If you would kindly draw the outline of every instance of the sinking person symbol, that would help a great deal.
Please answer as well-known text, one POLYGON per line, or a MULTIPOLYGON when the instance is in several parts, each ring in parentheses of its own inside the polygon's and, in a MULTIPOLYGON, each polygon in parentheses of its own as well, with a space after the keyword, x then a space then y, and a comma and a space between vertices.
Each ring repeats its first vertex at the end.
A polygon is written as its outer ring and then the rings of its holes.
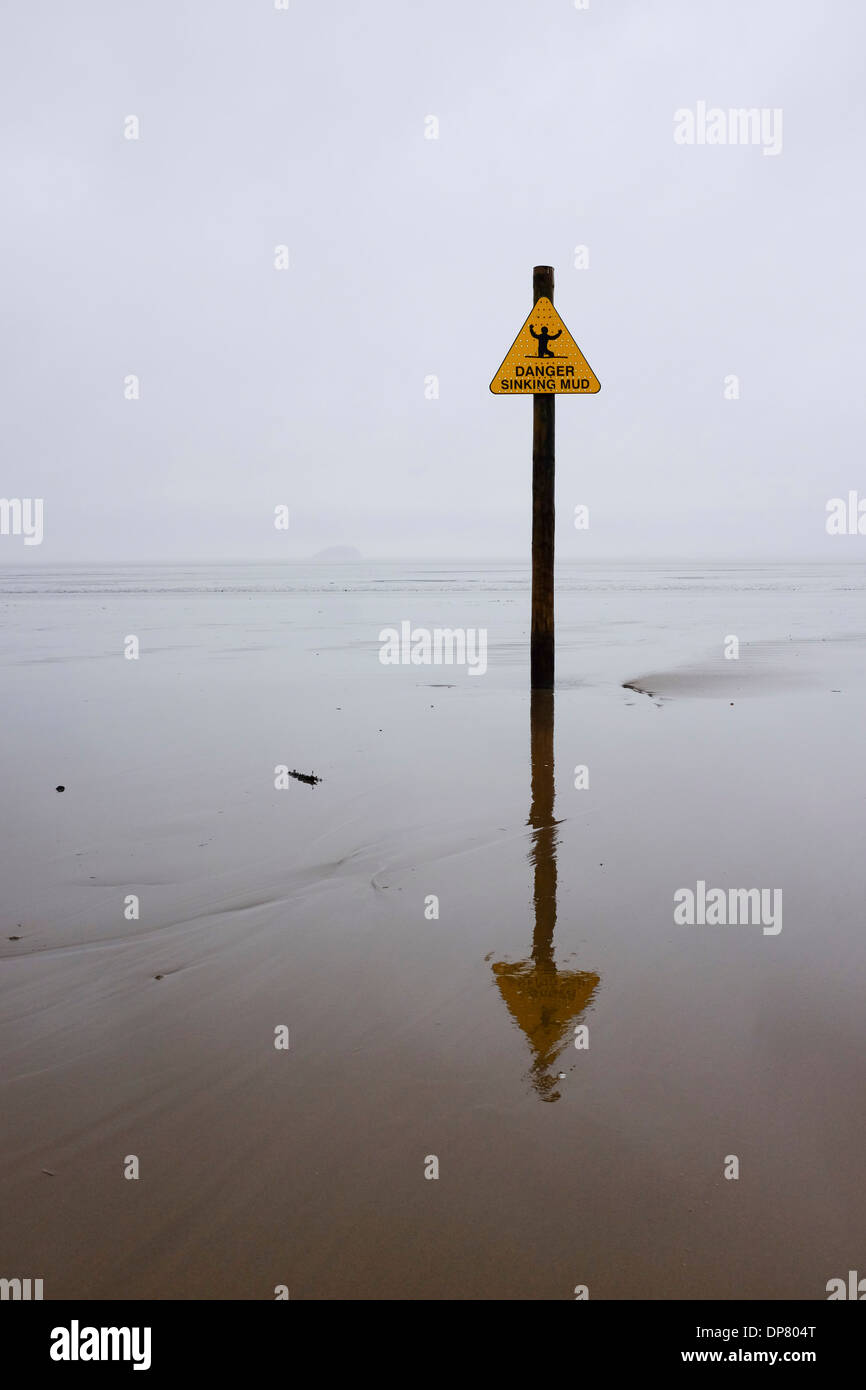
POLYGON ((530 324, 529 329, 531 336, 538 341, 537 355, 539 358, 548 357, 554 357, 555 355, 548 347, 549 342, 558 338, 561 335, 562 329, 551 335, 546 325, 541 328, 540 332, 536 333, 533 326, 530 324))

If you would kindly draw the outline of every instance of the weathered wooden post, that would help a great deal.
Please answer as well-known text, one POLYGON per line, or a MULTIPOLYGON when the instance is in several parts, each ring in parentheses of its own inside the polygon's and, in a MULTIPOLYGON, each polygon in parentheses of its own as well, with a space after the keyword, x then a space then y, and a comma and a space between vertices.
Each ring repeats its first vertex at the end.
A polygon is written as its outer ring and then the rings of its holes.
POLYGON ((554 579, 555 537, 555 400, 557 395, 596 394, 601 385, 553 305, 554 273, 552 266, 535 266, 533 272, 533 308, 489 388, 495 394, 533 393, 532 561, 530 664, 532 690, 553 690, 555 674, 554 579), (555 342, 559 351, 554 351, 550 345, 555 342))
MULTIPOLYGON (((530 649, 531 689, 536 690, 552 690, 554 686, 555 662, 554 595, 555 519, 555 393, 533 394, 531 632, 530 649)), ((554 270, 549 266, 535 266, 533 272, 533 305, 543 298, 553 302, 554 270)))

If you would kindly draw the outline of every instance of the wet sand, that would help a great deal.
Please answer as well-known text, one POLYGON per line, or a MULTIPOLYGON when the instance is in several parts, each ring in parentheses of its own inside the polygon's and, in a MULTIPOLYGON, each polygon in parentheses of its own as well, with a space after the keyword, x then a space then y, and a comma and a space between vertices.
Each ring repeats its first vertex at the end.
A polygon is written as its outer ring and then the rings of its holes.
POLYGON ((595 1298, 824 1299, 826 1283, 862 1262, 864 1164, 862 1032, 866 647, 866 584, 861 567, 566 567, 558 594, 558 686, 554 699, 529 701, 525 572, 515 565, 445 565, 184 573, 43 571, 2 583, 4 688, 0 1009, 4 1129, 2 1274, 44 1278, 46 1298, 269 1298, 284 1283, 293 1299, 571 1299, 579 1283, 595 1298), (401 622, 488 629, 489 671, 479 679, 458 668, 381 666, 377 633, 401 622), (673 893, 697 882, 784 889, 784 927, 674 925, 673 893), (274 789, 276 765, 323 779, 274 789), (740 634, 739 661, 720 657, 730 633, 740 634), (141 638, 140 661, 122 657, 128 633, 141 638), (740 1179, 723 1178, 726 1156, 739 1156, 740 1179), (139 920, 123 916, 128 894, 140 897, 139 920), (138 1156, 140 1178, 123 1178, 128 1155, 138 1156), (289 1028, 289 1050, 273 1046, 280 1025, 289 1028), (574 788, 579 765, 589 767, 589 788, 574 788))

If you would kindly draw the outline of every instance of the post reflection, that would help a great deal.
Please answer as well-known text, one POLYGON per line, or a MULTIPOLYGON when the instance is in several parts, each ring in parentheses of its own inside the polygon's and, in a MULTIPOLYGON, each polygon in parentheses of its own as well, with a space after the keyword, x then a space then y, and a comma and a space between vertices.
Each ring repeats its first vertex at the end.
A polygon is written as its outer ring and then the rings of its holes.
POLYGON ((530 958, 514 963, 501 962, 492 966, 504 1003, 527 1040, 533 1057, 528 1078, 540 1099, 551 1102, 561 1098, 557 1085, 559 1056, 573 1038, 573 1030, 588 1005, 599 982, 599 975, 582 971, 557 969, 554 956, 554 936, 557 914, 557 854, 559 826, 555 816, 554 733, 554 691, 532 691, 530 712, 531 802, 527 824, 533 829, 529 858, 533 871, 534 928, 530 958))

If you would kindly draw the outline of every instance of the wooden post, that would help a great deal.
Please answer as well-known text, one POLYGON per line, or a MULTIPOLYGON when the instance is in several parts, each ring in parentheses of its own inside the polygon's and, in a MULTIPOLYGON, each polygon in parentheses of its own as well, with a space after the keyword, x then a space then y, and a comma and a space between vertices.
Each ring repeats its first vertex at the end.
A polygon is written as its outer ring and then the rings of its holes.
POLYGON ((530 703, 531 801, 528 822, 534 833, 529 857, 534 869, 534 895, 535 922, 533 935, 532 956, 536 969, 554 970, 553 943, 557 912, 557 856, 558 826, 555 815, 554 744, 554 691, 547 689, 535 689, 531 692, 530 703))
MULTIPOLYGON (((531 632, 531 689, 551 691, 554 687, 555 647, 554 622, 555 442, 555 393, 533 394, 533 471, 531 632)), ((535 266, 533 272, 533 305, 543 296, 553 302, 554 272, 552 266, 535 266)))

